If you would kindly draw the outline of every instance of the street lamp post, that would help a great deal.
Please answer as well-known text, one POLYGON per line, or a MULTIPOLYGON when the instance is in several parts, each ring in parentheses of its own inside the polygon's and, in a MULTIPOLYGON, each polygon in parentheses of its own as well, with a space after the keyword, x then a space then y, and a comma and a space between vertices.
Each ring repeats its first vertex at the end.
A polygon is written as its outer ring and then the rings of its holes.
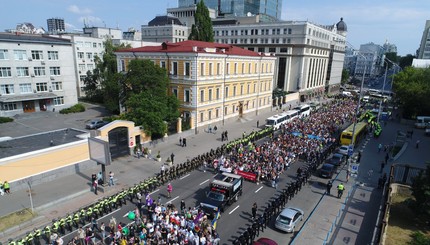
POLYGON ((385 90, 386 82, 388 67, 388 62, 385 61, 385 58, 384 61, 386 64, 384 79, 383 83, 382 92, 382 99, 380 99, 379 108, 378 110, 377 123, 379 123, 382 107, 382 103, 384 99, 385 90))

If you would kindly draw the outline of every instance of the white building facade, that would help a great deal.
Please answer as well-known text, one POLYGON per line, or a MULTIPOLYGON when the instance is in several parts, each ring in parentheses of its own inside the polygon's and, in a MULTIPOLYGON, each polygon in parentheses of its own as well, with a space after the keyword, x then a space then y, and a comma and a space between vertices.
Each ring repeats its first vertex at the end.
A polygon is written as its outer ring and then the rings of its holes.
POLYGON ((277 88, 290 92, 300 92, 301 100, 321 95, 325 92, 333 92, 339 89, 341 80, 341 76, 343 67, 346 38, 346 26, 342 20, 337 25, 327 26, 322 26, 306 21, 286 21, 271 23, 237 24, 229 25, 218 25, 214 26, 215 42, 231 44, 261 53, 273 53, 278 57, 275 83, 272 87, 277 88), (340 26, 339 31, 336 26, 340 26))
POLYGON ((430 59, 430 20, 426 20, 425 26, 424 28, 422 37, 419 50, 418 53, 418 59, 430 59))
POLYGON ((74 63, 72 42, 71 44, 70 40, 40 35, 19 35, 7 33, 0 33, 0 116, 13 116, 17 114, 34 112, 36 111, 57 110, 69 107, 77 103, 76 76, 74 63))
POLYGON ((364 71, 365 77, 373 77, 377 76, 381 73, 384 60, 384 54, 385 52, 383 47, 377 44, 371 43, 364 44, 360 45, 359 55, 357 55, 356 64, 354 75, 357 76, 362 76, 364 71))

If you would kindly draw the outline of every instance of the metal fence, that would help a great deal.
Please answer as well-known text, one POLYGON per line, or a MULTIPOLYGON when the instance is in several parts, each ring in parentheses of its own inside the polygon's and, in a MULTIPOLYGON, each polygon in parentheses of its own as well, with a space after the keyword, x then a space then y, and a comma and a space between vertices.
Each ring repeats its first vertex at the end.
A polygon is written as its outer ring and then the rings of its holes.
POLYGON ((391 173, 390 174, 392 178, 392 182, 389 184, 394 183, 409 185, 412 185, 414 178, 418 176, 420 172, 425 171, 425 169, 421 168, 413 167, 406 164, 394 164, 392 167, 391 173))

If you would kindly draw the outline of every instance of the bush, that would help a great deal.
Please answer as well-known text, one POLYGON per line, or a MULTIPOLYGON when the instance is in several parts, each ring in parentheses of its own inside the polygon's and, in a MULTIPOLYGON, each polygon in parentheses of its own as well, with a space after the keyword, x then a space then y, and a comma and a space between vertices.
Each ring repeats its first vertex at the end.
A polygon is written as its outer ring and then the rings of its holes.
POLYGON ((5 123, 14 121, 14 119, 9 117, 0 117, 0 123, 5 123))
POLYGON ((430 243, 430 237, 427 237, 426 235, 419 231, 415 231, 411 236, 412 236, 412 241, 407 244, 412 245, 429 245, 430 243))
POLYGON ((71 107, 60 110, 60 114, 66 114, 73 113, 84 112, 85 110, 85 106, 81 104, 77 104, 71 107))

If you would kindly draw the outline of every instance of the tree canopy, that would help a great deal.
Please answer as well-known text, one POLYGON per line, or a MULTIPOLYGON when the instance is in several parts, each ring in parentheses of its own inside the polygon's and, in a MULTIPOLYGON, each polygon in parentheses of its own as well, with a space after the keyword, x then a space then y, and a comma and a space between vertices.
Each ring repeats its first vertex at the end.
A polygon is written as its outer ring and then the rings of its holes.
POLYGON ((427 98, 430 98, 430 68, 426 68, 424 69, 420 68, 406 67, 404 70, 394 76, 393 90, 396 94, 396 98, 400 101, 403 109, 403 117, 413 119, 417 116, 423 115, 425 116, 430 115, 430 100, 427 98))
POLYGON ((344 68, 342 71, 341 84, 343 85, 348 82, 349 76, 350 78, 349 72, 348 70, 344 68))
POLYGON ((119 113, 119 98, 120 88, 118 81, 122 75, 117 73, 117 61, 114 52, 120 49, 129 48, 131 45, 120 44, 122 45, 114 45, 110 39, 107 39, 104 43, 104 47, 105 49, 102 57, 95 56, 95 62, 96 66, 94 70, 87 72, 87 76, 84 80, 85 85, 84 89, 87 99, 94 102, 103 103, 107 109, 114 113, 119 113))
POLYGON ((166 123, 174 123, 179 116, 179 102, 176 97, 172 95, 168 96, 169 80, 165 70, 149 60, 142 60, 136 59, 129 62, 127 72, 121 80, 121 84, 122 90, 120 100, 126 107, 125 117, 129 120, 133 121, 137 125, 142 125, 146 134, 155 138, 161 137, 166 133, 167 127, 166 123))
POLYGON ((412 186, 412 195, 415 197, 416 211, 420 213, 426 213, 428 216, 430 213, 430 163, 427 163, 427 166, 425 171, 420 172, 420 174, 415 178, 413 183, 412 186))
POLYGON ((194 15, 195 24, 192 25, 191 32, 188 38, 189 40, 193 40, 210 42, 214 42, 214 38, 212 22, 209 16, 209 12, 208 9, 202 0, 197 4, 197 6, 195 16, 194 15))

